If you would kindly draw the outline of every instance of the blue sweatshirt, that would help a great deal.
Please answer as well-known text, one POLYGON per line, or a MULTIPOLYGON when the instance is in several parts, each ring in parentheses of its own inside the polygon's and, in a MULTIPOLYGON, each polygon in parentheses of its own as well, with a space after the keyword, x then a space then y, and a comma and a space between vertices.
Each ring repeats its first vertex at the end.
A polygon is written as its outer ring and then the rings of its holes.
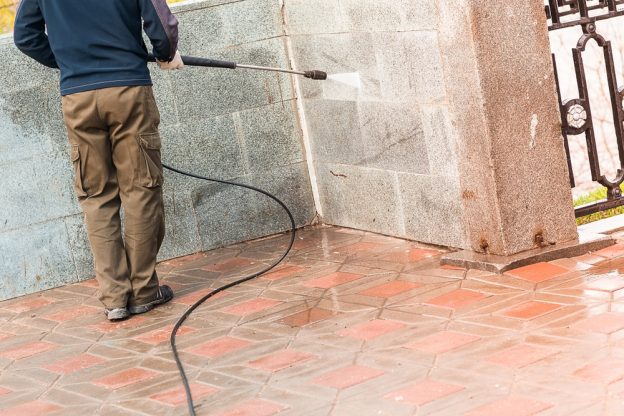
POLYGON ((116 86, 152 85, 147 63, 148 52, 142 37, 142 28, 152 43, 154 56, 161 61, 171 61, 175 55, 178 40, 177 21, 164 0, 22 0, 17 9, 14 32, 14 42, 22 52, 46 66, 61 69, 61 94, 66 95, 91 90, 116 86))

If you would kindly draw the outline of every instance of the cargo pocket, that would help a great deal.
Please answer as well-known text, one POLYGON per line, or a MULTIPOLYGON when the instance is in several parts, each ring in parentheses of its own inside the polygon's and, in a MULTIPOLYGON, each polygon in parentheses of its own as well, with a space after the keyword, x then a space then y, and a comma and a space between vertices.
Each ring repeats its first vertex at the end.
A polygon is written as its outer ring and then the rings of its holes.
POLYGON ((73 165, 74 173, 74 187, 76 195, 79 199, 87 197, 87 193, 85 192, 83 182, 81 162, 79 146, 75 144, 71 146, 71 160, 73 165))
POLYGON ((161 141, 159 133, 155 132, 156 133, 140 133, 138 139, 140 151, 140 156, 138 174, 138 185, 150 188, 162 185, 163 181, 163 177, 161 159, 161 141))

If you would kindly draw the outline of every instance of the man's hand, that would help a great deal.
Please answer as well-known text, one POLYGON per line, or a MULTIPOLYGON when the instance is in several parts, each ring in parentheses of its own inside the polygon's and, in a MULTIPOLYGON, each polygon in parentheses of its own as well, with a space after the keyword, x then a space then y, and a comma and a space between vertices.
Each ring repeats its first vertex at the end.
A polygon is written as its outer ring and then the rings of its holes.
POLYGON ((157 63, 161 70, 173 70, 182 69, 184 66, 184 64, 179 51, 176 51, 176 53, 173 59, 169 62, 156 60, 157 63))

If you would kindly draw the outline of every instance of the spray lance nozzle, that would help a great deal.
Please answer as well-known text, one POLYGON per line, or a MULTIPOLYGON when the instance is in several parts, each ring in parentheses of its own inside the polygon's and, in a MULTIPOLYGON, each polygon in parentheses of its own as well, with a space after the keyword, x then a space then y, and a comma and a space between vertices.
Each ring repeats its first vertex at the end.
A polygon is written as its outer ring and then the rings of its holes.
POLYGON ((326 80, 328 76, 326 72, 321 71, 317 70, 311 70, 309 71, 305 71, 304 73, 304 77, 309 78, 315 80, 326 80))
MULTIPOLYGON (((187 56, 182 56, 182 60, 185 65, 192 66, 208 67, 234 69, 240 68, 247 69, 276 72, 287 73, 304 76, 304 77, 315 80, 327 80, 327 73, 319 70, 299 71, 279 68, 260 66, 238 64, 234 62, 187 56)), ((152 54, 148 55, 148 62, 155 62, 155 57, 152 54)))

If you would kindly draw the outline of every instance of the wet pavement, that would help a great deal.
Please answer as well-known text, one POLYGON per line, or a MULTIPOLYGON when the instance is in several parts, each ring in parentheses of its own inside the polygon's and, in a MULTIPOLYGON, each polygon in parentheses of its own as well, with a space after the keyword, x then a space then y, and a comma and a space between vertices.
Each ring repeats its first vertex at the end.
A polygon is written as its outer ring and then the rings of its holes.
MULTIPOLYGON (((579 415, 624 415, 624 275, 624 244, 587 255, 524 267, 502 275, 438 266, 443 250, 374 234, 338 228, 320 227, 299 232, 293 253, 275 272, 224 292, 197 310, 178 334, 178 346, 192 384, 198 415, 242 416, 299 415, 468 415, 472 416, 579 415)), ((107 322, 97 299, 97 283, 92 280, 0 303, 0 415, 187 415, 183 392, 168 342, 171 326, 188 306, 212 289, 262 267, 276 257, 288 238, 281 236, 160 263, 159 277, 177 291, 174 301, 151 312, 116 324, 107 322)))

